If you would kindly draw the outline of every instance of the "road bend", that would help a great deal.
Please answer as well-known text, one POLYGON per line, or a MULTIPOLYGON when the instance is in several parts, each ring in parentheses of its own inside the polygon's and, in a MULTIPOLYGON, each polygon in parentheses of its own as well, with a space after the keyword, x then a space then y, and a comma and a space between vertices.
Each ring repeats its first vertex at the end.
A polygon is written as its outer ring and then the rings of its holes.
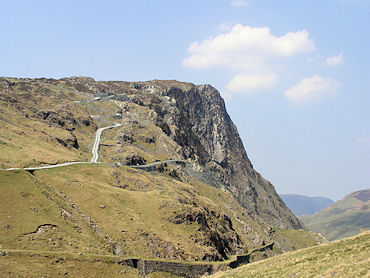
POLYGON ((116 124, 111 126, 100 128, 96 131, 95 136, 94 145, 93 143, 92 151, 93 157, 92 155, 91 163, 97 163, 99 158, 99 151, 101 136, 102 132, 107 129, 110 129, 122 126, 122 124, 120 124, 116 123, 116 124))
POLYGON ((95 136, 92 152, 93 156, 90 162, 81 162, 77 161, 51 165, 36 167, 17 168, 13 168, 3 169, 7 171, 18 170, 26 170, 30 171, 37 170, 54 168, 67 166, 77 164, 83 164, 98 163, 99 155, 99 147, 102 133, 104 130, 118 127, 122 126, 122 124, 114 123, 116 124, 111 126, 100 128, 96 131, 95 136))

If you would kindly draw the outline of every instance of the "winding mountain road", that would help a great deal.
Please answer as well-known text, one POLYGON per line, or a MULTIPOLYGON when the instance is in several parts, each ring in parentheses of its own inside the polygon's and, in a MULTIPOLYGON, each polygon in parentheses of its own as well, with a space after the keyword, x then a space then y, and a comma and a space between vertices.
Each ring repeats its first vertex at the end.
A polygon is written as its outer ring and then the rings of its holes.
MULTIPOLYGON (((26 170, 30 171, 37 170, 54 168, 67 166, 77 164, 87 164, 98 163, 99 155, 99 151, 101 136, 104 130, 115 128, 122 126, 122 124, 116 123, 113 125, 100 128, 95 132, 95 136, 93 145, 92 150, 92 157, 90 162, 85 162, 77 161, 51 165, 35 167, 17 168, 9 168, 4 170, 8 171, 17 170, 26 170)), ((151 169, 160 164, 165 163, 176 163, 174 164, 182 163, 186 163, 181 160, 172 159, 161 161, 156 161, 148 164, 142 165, 126 165, 132 168, 146 170, 151 169)))
POLYGON ((51 165, 36 167, 16 168, 12 168, 4 169, 8 171, 17 170, 26 170, 30 171, 37 170, 54 168, 67 166, 77 164, 85 164, 98 163, 99 155, 99 149, 102 132, 105 130, 122 126, 122 124, 115 123, 117 124, 114 125, 101 128, 100 128, 96 131, 95 136, 94 143, 92 148, 92 152, 93 156, 90 162, 77 162, 79 161, 74 162, 70 162, 59 164, 51 165))
POLYGON ((92 152, 93 156, 91 160, 91 163, 97 163, 99 158, 99 151, 101 136, 102 132, 107 129, 110 129, 122 126, 122 124, 120 124, 116 123, 115 125, 106 127, 100 128, 96 131, 94 144, 93 145, 92 152))

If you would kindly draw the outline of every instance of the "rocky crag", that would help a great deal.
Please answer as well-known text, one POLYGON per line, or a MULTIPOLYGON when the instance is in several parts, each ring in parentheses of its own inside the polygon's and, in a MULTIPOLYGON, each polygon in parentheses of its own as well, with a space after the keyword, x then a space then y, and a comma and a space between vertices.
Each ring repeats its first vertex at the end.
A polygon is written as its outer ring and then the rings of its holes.
MULTIPOLYGON (((91 79, 83 79, 76 78, 67 80, 70 84, 83 91, 95 95, 104 94, 113 95, 111 99, 126 100, 150 109, 149 120, 153 121, 169 137, 177 144, 177 150, 170 155, 189 161, 197 166, 197 172, 211 172, 224 187, 231 192, 243 207, 261 217, 273 226, 278 227, 298 229, 303 228, 302 224, 287 208, 276 192, 272 184, 261 177, 259 173, 254 170, 252 164, 248 158, 236 127, 230 118, 226 110, 224 101, 217 90, 209 85, 196 86, 192 84, 173 81, 125 82, 95 82, 91 79)), ((127 108, 123 105, 123 109, 127 108)))

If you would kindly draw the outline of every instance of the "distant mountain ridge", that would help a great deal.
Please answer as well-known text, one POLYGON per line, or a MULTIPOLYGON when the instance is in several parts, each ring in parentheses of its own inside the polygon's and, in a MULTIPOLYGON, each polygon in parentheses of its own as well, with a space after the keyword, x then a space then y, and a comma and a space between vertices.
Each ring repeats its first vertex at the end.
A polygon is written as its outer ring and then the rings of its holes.
POLYGON ((302 195, 294 194, 282 194, 280 196, 286 204, 291 211, 297 216, 300 216, 305 214, 308 215, 312 215, 334 203, 334 201, 328 198, 324 197, 310 197, 302 195))
POLYGON ((310 230, 321 233, 327 240, 334 240, 358 234, 363 229, 370 229, 370 189, 367 189, 354 192, 347 195, 341 200, 334 203, 328 207, 313 215, 304 215, 300 218, 310 230))

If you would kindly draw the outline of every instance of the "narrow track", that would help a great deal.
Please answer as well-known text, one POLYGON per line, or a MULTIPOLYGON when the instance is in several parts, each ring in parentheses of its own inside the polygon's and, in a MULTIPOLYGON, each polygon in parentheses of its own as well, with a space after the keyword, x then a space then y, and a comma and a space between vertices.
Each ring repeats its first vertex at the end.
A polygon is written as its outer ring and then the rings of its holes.
POLYGON ((99 151, 101 136, 102 132, 107 129, 110 129, 122 126, 122 124, 120 124, 116 123, 115 125, 106 127, 100 128, 96 131, 95 138, 92 150, 93 157, 92 155, 91 163, 97 163, 99 158, 99 151))

